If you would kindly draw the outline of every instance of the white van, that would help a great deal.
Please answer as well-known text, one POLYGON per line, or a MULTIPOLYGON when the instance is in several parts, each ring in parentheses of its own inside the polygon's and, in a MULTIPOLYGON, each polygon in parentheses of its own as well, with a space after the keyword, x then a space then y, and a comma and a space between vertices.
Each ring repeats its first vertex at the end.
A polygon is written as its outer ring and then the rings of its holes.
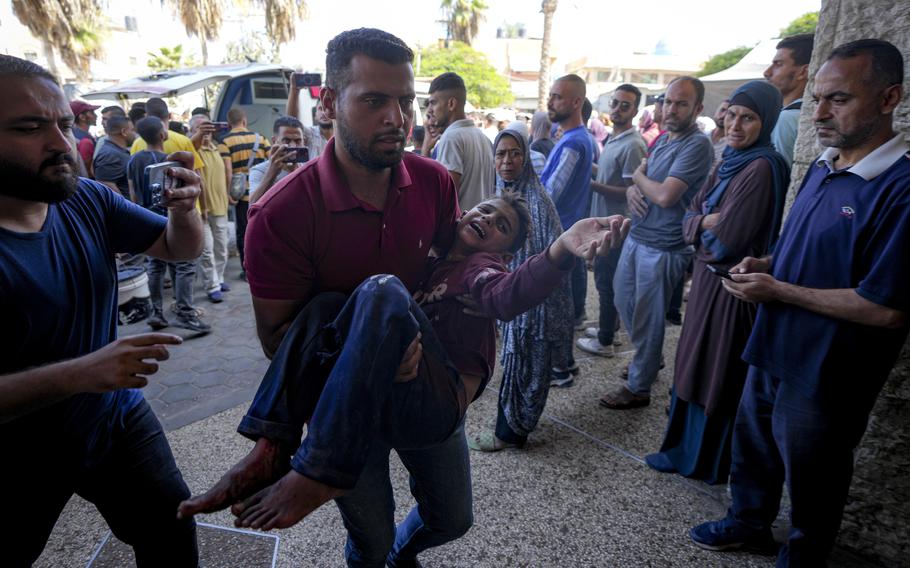
MULTIPOLYGON (((294 70, 288 67, 272 64, 249 63, 217 65, 163 71, 125 81, 82 95, 85 100, 118 100, 127 110, 132 102, 155 97, 165 98, 179 97, 188 108, 203 107, 210 109, 212 121, 227 122, 227 112, 235 106, 245 110, 249 129, 271 138, 274 119, 285 114, 289 88, 290 75, 294 70)), ((318 86, 300 90, 299 112, 301 121, 306 125, 312 125, 315 108, 319 93, 318 86)))

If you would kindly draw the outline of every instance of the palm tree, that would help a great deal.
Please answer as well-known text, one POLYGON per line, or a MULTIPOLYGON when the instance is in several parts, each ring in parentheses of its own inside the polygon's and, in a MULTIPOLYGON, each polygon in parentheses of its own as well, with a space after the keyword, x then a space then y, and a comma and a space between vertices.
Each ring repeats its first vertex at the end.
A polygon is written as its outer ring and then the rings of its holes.
POLYGON ((199 38, 201 46, 203 65, 208 65, 207 42, 218 38, 222 22, 222 0, 169 0, 184 26, 188 36, 195 36, 199 38))
POLYGON ((442 0, 441 5, 447 27, 447 39, 458 41, 471 45, 477 35, 480 23, 484 18, 484 12, 488 7, 483 0, 442 0))
POLYGON ((184 67, 191 67, 198 64, 191 56, 184 53, 182 44, 170 48, 165 46, 161 47, 157 53, 152 52, 148 52, 149 58, 147 62, 149 69, 156 72, 184 67))
POLYGON ((102 12, 97 0, 12 0, 13 11, 19 21, 29 29, 32 35, 41 41, 50 72, 62 80, 56 58, 58 52, 66 64, 76 75, 78 79, 87 79, 90 75, 90 63, 92 58, 99 58, 103 53, 101 33, 102 12))
POLYGON ((541 49, 541 54, 538 93, 538 109, 543 111, 546 107, 550 83, 550 49, 552 25, 553 16, 557 8, 557 4, 558 0, 542 0, 542 6, 541 10, 544 15, 544 28, 541 49))
POLYGON ((259 4, 264 5, 267 35, 272 40, 274 51, 277 55, 280 45, 290 42, 295 38, 297 21, 305 19, 309 13, 305 0, 256 0, 259 4))

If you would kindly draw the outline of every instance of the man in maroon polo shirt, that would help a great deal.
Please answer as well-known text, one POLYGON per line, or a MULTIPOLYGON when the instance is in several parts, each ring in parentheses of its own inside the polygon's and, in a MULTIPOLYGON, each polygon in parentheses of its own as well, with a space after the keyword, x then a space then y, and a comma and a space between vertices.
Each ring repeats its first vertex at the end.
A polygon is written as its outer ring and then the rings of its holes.
MULTIPOLYGON (((344 32, 328 43, 326 83, 321 95, 323 107, 336 124, 335 136, 319 159, 302 167, 271 188, 250 210, 245 268, 250 285, 259 338, 267 355, 274 355, 290 325, 311 299, 324 292, 350 293, 363 281, 373 274, 395 274, 412 292, 417 285, 431 247, 447 249, 452 243, 459 213, 456 190, 447 170, 434 161, 403 152, 406 137, 411 125, 415 95, 411 51, 399 38, 373 28, 344 32)), ((460 537, 472 526, 471 481, 463 424, 444 442, 430 449, 396 450, 409 471, 417 505, 396 531, 388 462, 391 447, 381 443, 374 444, 367 465, 353 490, 336 499, 349 535, 345 552, 349 566, 416 566, 417 553, 460 537)), ((225 508, 269 484, 287 471, 287 452, 262 437, 251 452, 206 494, 181 504, 181 516, 225 508)), ((415 378, 422 351, 419 335, 407 349, 397 372, 398 381, 415 378)))

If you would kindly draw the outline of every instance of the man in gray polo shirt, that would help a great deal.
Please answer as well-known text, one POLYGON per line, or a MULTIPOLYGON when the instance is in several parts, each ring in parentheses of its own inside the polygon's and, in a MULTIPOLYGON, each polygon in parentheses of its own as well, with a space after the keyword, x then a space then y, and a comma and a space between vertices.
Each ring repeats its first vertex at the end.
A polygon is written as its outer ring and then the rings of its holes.
MULTIPOLYGON (((638 112, 641 96, 639 89, 629 83, 617 87, 610 101, 610 118, 613 124, 613 132, 606 140, 597 165, 596 181, 591 183, 592 196, 591 216, 597 217, 618 214, 627 215, 626 192, 632 181, 632 177, 647 152, 647 146, 639 132, 633 125, 633 120, 638 112)), ((606 256, 596 258, 594 268, 595 282, 600 301, 599 328, 589 328, 584 337, 578 339, 575 344, 580 350, 597 355, 608 357, 614 357, 614 337, 617 313, 614 303, 613 280, 621 253, 621 249, 615 249, 606 256)))
POLYGON ((700 80, 686 76, 673 80, 668 87, 663 106, 663 124, 667 131, 656 142, 649 158, 633 174, 633 184, 626 193, 633 224, 632 230, 624 245, 614 281, 616 304, 636 351, 628 373, 628 384, 604 395, 600 401, 603 406, 615 409, 624 409, 644 406, 650 403, 650 389, 659 372, 664 336, 665 316, 673 289, 681 277, 693 253, 693 248, 685 243, 682 233, 682 218, 690 201, 704 183, 713 162, 713 149, 709 138, 697 128, 695 120, 703 108, 704 87, 700 80))
POLYGON ((462 210, 469 210, 492 195, 495 183, 495 175, 492 144, 480 129, 465 115, 466 89, 463 79, 455 73, 447 72, 438 76, 431 82, 427 104, 427 119, 443 132, 435 148, 435 159, 446 167, 453 179, 458 192, 458 201, 462 210))

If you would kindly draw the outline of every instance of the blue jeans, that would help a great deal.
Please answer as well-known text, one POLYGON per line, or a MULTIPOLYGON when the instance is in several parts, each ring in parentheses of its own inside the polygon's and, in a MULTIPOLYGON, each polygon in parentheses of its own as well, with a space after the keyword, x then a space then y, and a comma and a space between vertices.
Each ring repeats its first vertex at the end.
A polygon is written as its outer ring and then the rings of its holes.
POLYGON ((626 237, 614 280, 614 289, 616 306, 636 351, 629 368, 628 387, 631 392, 640 395, 649 395, 651 387, 658 376, 665 332, 665 317, 673 290, 682 277, 692 255, 691 247, 675 251, 664 251, 637 242, 632 237, 626 237))
POLYGON ((617 312, 614 299, 613 281, 621 254, 621 249, 613 249, 604 257, 596 256, 594 269, 595 283, 599 298, 599 323, 598 342, 602 345, 612 345, 616 330, 617 312))
POLYGON ((792 504, 791 517, 792 524, 787 543, 780 551, 777 564, 781 568, 791 566, 821 566, 835 543, 853 471, 854 450, 861 440, 882 381, 851 381, 852 391, 849 396, 809 397, 789 384, 754 367, 750 367, 735 423, 732 446, 731 492, 734 501, 728 514, 739 523, 757 530, 768 530, 778 513, 783 484, 786 480, 792 504))
MULTIPOLYGON (((147 402, 143 400, 130 410, 99 417, 90 441, 85 439, 67 440, 67 432, 85 430, 87 417, 75 411, 70 419, 79 421, 68 428, 66 418, 61 421, 62 432, 53 439, 37 441, 21 434, 1 440, 5 454, 12 458, 0 470, 0 493, 10 513, 0 517, 0 532, 3 544, 2 564, 11 568, 30 567, 41 553, 62 510, 74 493, 95 505, 117 538, 133 547, 138 568, 176 567, 195 568, 198 563, 195 522, 191 519, 177 520, 176 513, 178 504, 190 496, 160 424, 147 402)), ((76 395, 87 399, 95 395, 76 395)))
POLYGON ((290 462, 295 471, 333 487, 352 490, 337 501, 349 534, 346 550, 349 566, 380 566, 413 559, 421 551, 460 537, 472 524, 470 472, 462 420, 467 406, 463 384, 421 309, 414 302, 403 284, 394 276, 380 275, 369 278, 347 299, 342 294, 328 293, 317 296, 302 310, 286 334, 238 431, 251 438, 265 437, 291 446, 299 444, 304 422, 308 422, 307 435, 290 462), (393 518, 394 506, 388 472, 388 455, 394 448, 411 474, 411 488, 418 505, 396 531, 393 518), (393 382, 404 352, 419 330, 422 334, 423 355, 417 379, 403 383, 393 382))
POLYGON ((148 256, 147 270, 149 281, 150 298, 155 309, 163 309, 163 280, 165 272, 170 267, 174 276, 173 286, 175 295, 178 314, 192 311, 193 290, 196 271, 196 261, 188 261, 168 262, 148 256))

